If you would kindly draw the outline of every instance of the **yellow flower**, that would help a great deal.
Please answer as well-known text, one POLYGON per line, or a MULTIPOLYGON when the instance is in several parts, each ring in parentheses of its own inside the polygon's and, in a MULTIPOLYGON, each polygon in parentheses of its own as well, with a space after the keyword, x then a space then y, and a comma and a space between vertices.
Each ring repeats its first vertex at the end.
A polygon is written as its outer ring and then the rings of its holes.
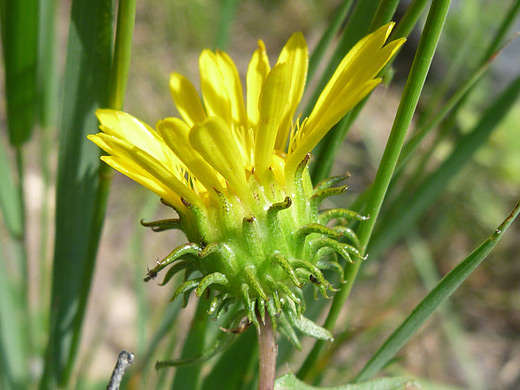
MULTIPOLYGON (((226 52, 203 50, 199 60, 202 101, 192 83, 180 74, 172 73, 170 80, 171 94, 181 118, 167 118, 158 122, 155 129, 126 113, 110 110, 97 110, 103 133, 87 137, 109 154, 101 159, 117 170, 153 191, 176 210, 181 220, 171 220, 171 227, 182 227, 191 243, 177 249, 149 273, 151 277, 177 259, 188 258, 174 270, 193 268, 203 275, 194 282, 186 281, 173 296, 195 289, 199 297, 210 284, 223 294, 215 297, 215 307, 230 297, 242 301, 251 322, 257 323, 256 309, 265 317, 265 309, 273 317, 283 316, 282 308, 288 305, 292 325, 298 327, 301 308, 300 289, 305 281, 312 280, 323 294, 330 285, 323 279, 320 268, 339 268, 323 259, 330 251, 318 258, 312 251, 330 247, 348 260, 356 251, 352 245, 345 247, 330 238, 340 236, 324 226, 327 218, 318 215, 318 203, 323 197, 343 191, 325 188, 334 183, 328 182, 313 191, 306 166, 308 154, 334 125, 382 80, 376 76, 403 43, 403 38, 384 45, 393 27, 392 22, 362 39, 344 58, 319 97, 310 115, 302 121, 295 115, 304 90, 308 60, 307 46, 302 33, 295 33, 284 46, 274 67, 270 66, 263 42, 259 41, 248 67, 246 78, 246 104, 237 68, 226 52), (197 257, 213 256, 212 261, 193 260, 197 257)), ((344 214, 332 213, 328 219, 349 216, 362 218, 344 210, 344 214)), ((164 226, 148 224, 162 231, 164 226)))

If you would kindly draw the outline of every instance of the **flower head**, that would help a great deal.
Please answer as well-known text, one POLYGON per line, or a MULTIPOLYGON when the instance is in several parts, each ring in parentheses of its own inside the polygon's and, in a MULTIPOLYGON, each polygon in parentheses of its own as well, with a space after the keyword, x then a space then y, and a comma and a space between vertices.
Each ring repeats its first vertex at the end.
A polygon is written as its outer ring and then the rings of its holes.
POLYGON ((110 110, 97 110, 102 132, 88 138, 109 154, 100 158, 109 165, 156 193, 179 214, 178 219, 145 224, 159 231, 169 228, 181 228, 190 242, 177 248, 149 272, 148 279, 156 276, 159 271, 170 265, 163 284, 178 272, 186 270, 186 281, 175 290, 173 299, 183 293, 186 297, 193 289, 199 297, 210 287, 214 293, 210 311, 218 313, 233 302, 241 302, 250 321, 256 324, 268 314, 294 340, 292 327, 325 339, 329 334, 311 325, 299 315, 305 309, 300 287, 310 281, 325 297, 331 286, 322 274, 322 269, 332 269, 342 275, 342 268, 335 258, 337 253, 348 262, 358 259, 357 238, 346 229, 326 227, 329 220, 339 218, 364 218, 347 210, 337 209, 319 213, 318 207, 322 198, 343 192, 347 187, 329 188, 339 180, 334 178, 312 187, 307 167, 309 153, 330 129, 381 81, 376 76, 405 40, 399 39, 384 45, 394 24, 388 24, 362 39, 344 58, 321 94, 307 119, 294 118, 304 90, 309 55, 302 33, 295 33, 284 46, 275 66, 271 69, 263 42, 259 41, 248 67, 246 79, 246 103, 237 69, 226 52, 203 50, 199 60, 202 101, 192 83, 180 74, 172 73, 170 80, 171 94, 181 118, 167 118, 158 122, 155 129, 126 113, 110 110), (351 244, 335 241, 345 234, 351 244), (196 271, 197 277, 189 278, 196 271))

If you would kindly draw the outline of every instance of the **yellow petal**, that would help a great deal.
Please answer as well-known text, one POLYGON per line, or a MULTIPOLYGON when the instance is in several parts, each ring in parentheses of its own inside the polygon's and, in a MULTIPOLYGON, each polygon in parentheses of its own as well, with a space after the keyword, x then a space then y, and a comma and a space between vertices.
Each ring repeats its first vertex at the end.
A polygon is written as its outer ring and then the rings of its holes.
POLYGON ((255 169, 260 178, 264 180, 267 178, 267 173, 272 161, 273 151, 278 129, 284 112, 288 103, 288 98, 290 89, 291 77, 289 73, 290 68, 287 64, 283 63, 275 66, 269 74, 263 85, 259 100, 259 122, 256 130, 255 139, 255 169))
POLYGON ((185 77, 177 73, 172 73, 170 76, 170 91, 177 109, 182 117, 190 127, 196 123, 204 121, 206 115, 198 94, 192 83, 185 77))
POLYGON ((156 127, 163 139, 189 170, 202 184, 207 189, 215 188, 220 191, 223 191, 222 186, 216 175, 215 171, 200 155, 191 145, 189 139, 189 135, 190 129, 186 123, 177 118, 168 118, 157 123, 156 127))
POLYGON ((330 106, 328 111, 326 112, 318 123, 313 124, 313 128, 309 129, 307 127, 309 122, 307 121, 302 125, 300 137, 297 141, 293 141, 292 149, 289 154, 285 168, 286 177, 290 177, 298 165, 304 158, 308 152, 312 151, 314 148, 330 129, 350 110, 381 82, 381 79, 374 79, 368 81, 363 85, 355 89, 345 88, 343 92, 337 96, 336 104, 330 106))
POLYGON ((189 134, 189 140, 194 149, 217 171, 221 174, 234 189, 239 196, 247 194, 248 190, 244 168, 244 164, 234 138, 231 134, 229 127, 221 118, 215 117, 208 117, 204 122, 196 125, 192 128, 189 134))
POLYGON ((126 139, 130 144, 139 145, 140 148, 156 158, 162 160, 166 159, 163 148, 163 144, 155 130, 140 120, 126 113, 108 109, 97 109, 96 115, 101 124, 101 127, 104 133, 109 134, 121 139, 126 139))
POLYGON ((147 188, 162 198, 166 199, 170 203, 178 210, 182 212, 183 206, 178 195, 165 186, 138 166, 129 166, 127 159, 111 156, 102 156, 101 159, 110 166, 131 179, 147 188))
POLYGON ((356 88, 377 75, 382 68, 395 53, 405 40, 401 38, 390 43, 382 49, 385 42, 392 30, 394 23, 389 23, 360 40, 349 52, 343 59, 324 89, 321 94, 309 118, 309 124, 311 128, 315 118, 321 118, 324 110, 328 109, 342 89, 348 84, 352 88, 356 88))
POLYGON ((336 123, 375 87, 382 80, 374 78, 404 42, 404 39, 399 39, 383 46, 391 31, 394 24, 390 23, 382 27, 358 42, 342 61, 321 94, 308 119, 297 134, 292 136, 288 159, 285 171, 288 176, 292 172, 309 151, 311 151, 329 130, 336 123))
POLYGON ((278 59, 278 63, 286 63, 289 67, 289 73, 291 76, 291 84, 288 101, 283 117, 281 121, 275 145, 275 149, 285 151, 287 140, 292 124, 292 119, 302 97, 305 85, 308 66, 308 51, 306 41, 301 33, 294 33, 284 47, 278 59))
POLYGON ((231 104, 228 95, 227 86, 224 84, 222 75, 220 71, 218 61, 216 55, 209 50, 203 50, 199 58, 200 79, 204 105, 206 109, 208 116, 214 116, 222 118, 230 126, 232 117, 231 104))
POLYGON ((165 166, 159 161, 145 151, 136 146, 131 144, 125 140, 106 134, 100 133, 94 136, 89 136, 88 138, 110 154, 121 159, 126 164, 126 168, 130 170, 134 167, 133 171, 137 173, 141 173, 145 171, 148 177, 153 178, 159 185, 164 186, 174 193, 185 199, 191 203, 201 207, 200 199, 195 194, 183 179, 177 171, 182 168, 175 165, 165 166), (139 166, 138 170, 135 166, 139 166))
POLYGON ((259 118, 258 103, 262 86, 270 70, 270 66, 264 43, 260 39, 258 42, 258 49, 254 52, 249 64, 246 78, 247 86, 247 114, 250 128, 255 128, 258 123, 259 118))
POLYGON ((247 125, 247 120, 242 87, 239 75, 234 63, 226 53, 221 51, 217 51, 216 56, 220 72, 222 76, 222 82, 226 88, 231 108, 231 114, 233 123, 238 127, 240 126, 246 129, 247 125))

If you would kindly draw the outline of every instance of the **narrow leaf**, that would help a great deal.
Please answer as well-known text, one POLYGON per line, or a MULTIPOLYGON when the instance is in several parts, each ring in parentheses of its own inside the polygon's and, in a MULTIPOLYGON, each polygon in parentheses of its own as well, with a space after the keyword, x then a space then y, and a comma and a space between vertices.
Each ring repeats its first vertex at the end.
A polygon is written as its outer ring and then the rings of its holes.
POLYGON ((96 194, 99 184, 97 172, 99 164, 99 151, 96 146, 86 140, 87 134, 96 132, 98 125, 94 112, 97 107, 106 106, 108 99, 108 85, 111 62, 112 44, 112 1, 75 1, 72 5, 62 108, 57 181, 55 247, 54 251, 50 334, 41 389, 53 389, 59 385, 66 387, 75 359, 77 340, 81 331, 81 320, 87 304, 81 297, 91 280, 94 260, 88 257, 91 230, 94 220, 96 194))
POLYGON ((38 0, 18 0, 16 1, 2 1, 0 8, 2 38, 5 69, 5 78, 7 117, 10 143, 14 146, 19 146, 30 139, 36 118, 37 111, 37 73, 38 19, 38 0))
POLYGON ((24 318, 21 312, 19 303, 20 297, 17 297, 9 280, 5 262, 0 252, 0 370, 1 372, 0 377, 4 377, 5 383, 5 389, 21 390, 27 386, 26 380, 28 379, 26 370, 27 364, 25 353, 26 347, 24 344, 24 329, 20 325, 24 318))
POLYGON ((442 279, 439 283, 423 300, 391 336, 386 341, 374 355, 356 377, 354 381, 363 381, 368 379, 374 375, 389 362, 392 358, 401 348, 417 331, 420 327, 434 312, 460 285, 487 256, 499 241, 505 232, 520 212, 520 202, 518 202, 515 207, 506 219, 502 222, 489 238, 487 239, 465 259, 442 279))
MULTIPOLYGON (((209 305, 209 300, 199 299, 196 312, 193 318, 190 330, 185 340, 181 356, 182 359, 189 358, 203 354, 207 330, 208 318, 207 312, 209 305)), ((181 366, 176 369, 172 389, 197 389, 200 383, 201 367, 200 365, 193 365, 189 366, 181 366)))
POLYGON ((1 138, 0 140, 0 176, 2 179, 2 183, 0 186, 0 209, 8 231, 13 238, 20 239, 23 234, 23 215, 19 200, 19 191, 12 175, 11 166, 8 161, 5 148, 1 138))

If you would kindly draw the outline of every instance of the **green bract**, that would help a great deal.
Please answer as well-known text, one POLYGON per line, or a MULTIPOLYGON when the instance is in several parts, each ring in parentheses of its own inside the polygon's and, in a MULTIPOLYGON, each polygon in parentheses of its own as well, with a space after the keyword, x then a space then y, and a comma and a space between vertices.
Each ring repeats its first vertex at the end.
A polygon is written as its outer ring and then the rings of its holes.
POLYGON ((256 203, 252 212, 236 199, 220 196, 208 213, 185 201, 183 210, 175 209, 182 218, 143 223, 156 231, 179 228, 185 231, 190 242, 176 248, 148 272, 147 281, 156 277, 161 270, 169 267, 161 285, 168 283, 176 273, 185 272, 185 281, 174 291, 171 301, 182 295, 186 304, 190 293, 194 290, 197 297, 212 296, 209 313, 218 316, 232 303, 242 302, 248 320, 258 326, 268 312, 275 326, 280 322, 281 330, 298 346, 293 327, 308 335, 322 339, 333 339, 329 332, 300 316, 305 309, 302 287, 309 282, 325 297, 334 289, 324 276, 322 270, 335 271, 343 282, 343 267, 338 261, 338 256, 349 262, 360 259, 357 237, 351 230, 341 225, 331 228, 327 226, 332 219, 350 219, 363 220, 367 218, 344 208, 319 211, 320 202, 329 196, 345 193, 347 186, 331 187, 348 177, 340 176, 327 179, 312 188, 307 167, 309 154, 294 172, 293 193, 288 194, 273 181, 269 188, 259 185, 253 172, 249 177, 249 184, 256 203), (342 237, 349 243, 339 242, 342 237))

